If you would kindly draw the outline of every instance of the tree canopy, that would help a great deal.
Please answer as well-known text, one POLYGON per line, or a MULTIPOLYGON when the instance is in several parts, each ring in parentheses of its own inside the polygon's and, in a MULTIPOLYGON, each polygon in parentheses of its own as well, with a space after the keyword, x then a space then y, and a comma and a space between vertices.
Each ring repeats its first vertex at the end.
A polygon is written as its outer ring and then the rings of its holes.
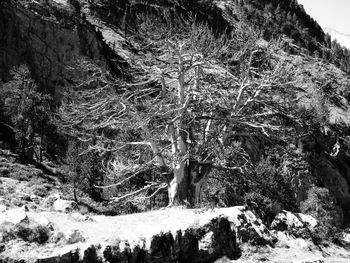
POLYGON ((134 57, 135 79, 131 82, 114 79, 108 74, 89 61, 80 61, 76 66, 86 74, 75 81, 74 87, 68 91, 60 110, 59 119, 62 124, 62 130, 74 137, 88 142, 89 146, 85 152, 95 151, 104 156, 106 171, 109 176, 116 178, 112 185, 95 186, 101 188, 106 188, 120 186, 138 176, 150 165, 158 167, 160 176, 154 181, 146 182, 144 186, 113 198, 114 201, 120 201, 152 188, 158 190, 168 188, 170 204, 186 203, 193 205, 200 202, 201 192, 209 173, 214 169, 224 169, 236 173, 242 172, 251 163, 250 156, 237 143, 236 136, 255 135, 273 140, 283 138, 288 123, 299 122, 293 114, 293 106, 286 103, 286 98, 292 96, 293 80, 293 72, 280 54, 283 41, 266 42, 252 29, 242 23, 231 33, 215 37, 209 26, 197 22, 193 19, 172 21, 146 17, 140 18, 138 31, 134 40, 139 46, 140 57, 134 57))

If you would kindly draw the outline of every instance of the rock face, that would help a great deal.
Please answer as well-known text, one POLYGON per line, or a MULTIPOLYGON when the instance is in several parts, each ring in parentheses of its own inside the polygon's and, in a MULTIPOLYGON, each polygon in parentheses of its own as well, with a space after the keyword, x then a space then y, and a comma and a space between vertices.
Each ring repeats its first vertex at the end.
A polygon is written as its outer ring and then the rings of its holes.
POLYGON ((271 225, 271 228, 277 230, 289 230, 297 228, 302 228, 307 227, 311 229, 315 228, 317 224, 317 220, 311 216, 299 213, 294 213, 287 211, 283 210, 282 212, 277 215, 271 225))
POLYGON ((235 225, 239 241, 243 243, 249 242, 254 245, 269 245, 273 246, 276 241, 276 237, 270 232, 264 224, 262 224, 261 220, 256 217, 254 213, 248 210, 242 210, 242 213, 237 216, 238 222, 235 225))
MULTIPOLYGON (((80 249, 75 249, 59 255, 46 258, 36 259, 37 263, 65 262, 70 263, 86 262, 90 263, 99 262, 129 262, 140 263, 144 262, 157 263, 177 262, 181 263, 196 262, 212 262, 221 257, 225 256, 231 259, 237 259, 240 255, 240 250, 237 245, 235 232, 231 229, 231 225, 227 218, 223 217, 219 217, 214 219, 207 225, 197 228, 190 228, 184 231, 179 230, 174 236, 171 232, 161 233, 152 237, 149 245, 147 248, 145 241, 140 240, 139 244, 132 246, 126 241, 120 241, 113 245, 102 246, 101 244, 91 245, 84 250, 80 249), (210 238, 207 238, 207 245, 204 247, 199 245, 206 233, 210 233, 210 238)), ((73 237, 80 237, 68 243, 85 242, 81 235, 77 230, 73 237)), ((11 262, 17 262, 8 258, 0 259, 0 263, 11 262)))
POLYGON ((196 229, 188 229, 183 232, 179 230, 174 237, 170 232, 158 234, 152 238, 149 250, 147 252, 142 246, 136 246, 133 250, 126 244, 121 245, 115 247, 111 246, 107 247, 103 253, 106 260, 112 263, 111 259, 116 260, 113 262, 124 262, 123 259, 129 262, 180 262, 184 263, 189 262, 211 262, 223 256, 226 256, 231 259, 237 259, 240 255, 240 250, 237 245, 235 232, 231 228, 230 223, 225 217, 221 217, 214 219, 206 226, 196 229), (204 235, 210 233, 210 237, 206 247, 200 247, 199 244, 204 237, 204 235))
MULTIPOLYGON (((126 64, 123 59, 114 53, 103 40, 101 34, 89 22, 75 14, 73 9, 65 7, 49 4, 50 2, 44 4, 36 1, 29 3, 22 3, 22 1, 11 1, 1 1, 0 6, 0 77, 6 79, 9 71, 13 66, 17 66, 23 63, 28 65, 36 80, 47 87, 52 87, 62 86, 69 77, 69 67, 74 67, 74 64, 79 57, 83 55, 89 57, 103 66, 107 66, 116 74, 120 76, 123 74, 126 64)), ((54 95, 56 90, 50 90, 54 95)))

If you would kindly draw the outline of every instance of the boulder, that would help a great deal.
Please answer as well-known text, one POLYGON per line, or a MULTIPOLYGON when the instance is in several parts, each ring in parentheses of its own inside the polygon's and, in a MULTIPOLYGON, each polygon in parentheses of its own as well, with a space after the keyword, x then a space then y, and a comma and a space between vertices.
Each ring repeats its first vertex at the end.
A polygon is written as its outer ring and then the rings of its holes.
POLYGON ((300 213, 294 213, 287 211, 283 210, 282 212, 277 215, 271 225, 271 228, 279 231, 290 230, 298 228, 306 228, 314 229, 317 225, 318 224, 316 219, 311 216, 300 213))
POLYGON ((59 199, 61 199, 60 195, 57 193, 53 194, 52 194, 46 197, 46 199, 53 202, 59 199))
POLYGON ((0 198, 0 204, 5 205, 9 203, 8 200, 4 199, 5 198, 0 198))
POLYGON ((257 218, 255 214, 251 211, 246 209, 241 208, 241 213, 237 215, 237 219, 234 221, 237 234, 238 240, 243 243, 249 242, 254 245, 269 245, 273 246, 277 242, 277 238, 275 234, 269 231, 259 218, 257 218))
POLYGON ((28 219, 25 209, 25 207, 21 207, 19 208, 11 209, 6 211, 6 212, 0 214, 0 224, 4 222, 8 222, 14 224, 18 224, 28 219))
POLYGON ((86 239, 81 231, 76 229, 73 229, 71 230, 65 234, 65 236, 67 240, 67 244, 73 244, 81 242, 85 242, 86 240, 86 239))
POLYGON ((342 231, 343 232, 337 234, 335 238, 335 243, 336 243, 341 246, 346 248, 350 249, 350 230, 349 229, 342 231))
POLYGON ((57 232, 53 234, 50 238, 50 243, 61 244, 66 244, 67 242, 67 240, 65 234, 62 232, 57 232))
POLYGON ((72 219, 79 222, 89 221, 93 222, 91 221, 94 221, 94 219, 88 215, 83 215, 79 213, 75 212, 73 213, 70 214, 70 215, 72 219))
POLYGON ((6 247, 5 244, 1 243, 0 244, 0 254, 5 251, 6 247))
POLYGON ((0 213, 4 213, 7 209, 7 206, 3 205, 0 205, 0 213))
POLYGON ((72 212, 77 206, 77 204, 73 201, 65 200, 61 199, 57 199, 59 200, 54 201, 52 207, 54 211, 68 213, 68 212, 72 212))
POLYGON ((38 216, 38 215, 32 218, 29 219, 39 225, 46 227, 52 227, 52 224, 46 217, 42 216, 38 216))
POLYGON ((34 202, 35 204, 39 204, 41 200, 42 199, 38 196, 33 194, 33 195, 30 196, 30 201, 34 202))

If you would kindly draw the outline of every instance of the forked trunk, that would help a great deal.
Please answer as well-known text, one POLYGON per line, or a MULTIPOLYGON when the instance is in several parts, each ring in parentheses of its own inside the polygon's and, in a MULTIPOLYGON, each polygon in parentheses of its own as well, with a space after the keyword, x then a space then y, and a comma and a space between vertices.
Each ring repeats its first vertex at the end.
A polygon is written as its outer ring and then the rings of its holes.
POLYGON ((201 201, 201 195, 202 189, 212 168, 212 164, 210 163, 201 164, 196 161, 192 160, 185 160, 178 163, 174 169, 174 179, 171 181, 169 189, 169 199, 170 205, 180 205, 185 204, 191 206, 198 205, 201 201))

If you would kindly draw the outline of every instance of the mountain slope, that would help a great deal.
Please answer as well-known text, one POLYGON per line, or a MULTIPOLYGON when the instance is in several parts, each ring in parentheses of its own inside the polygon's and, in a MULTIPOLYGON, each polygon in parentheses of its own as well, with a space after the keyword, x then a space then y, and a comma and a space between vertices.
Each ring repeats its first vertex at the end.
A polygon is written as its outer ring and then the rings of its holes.
MULTIPOLYGON (((0 62, 1 66, 0 99, 0 147, 11 149, 19 165, 3 163, 0 171, 12 192, 4 200, 6 210, 15 206, 10 200, 17 192, 12 189, 17 186, 18 190, 40 182, 27 178, 30 182, 16 184, 14 168, 34 164, 38 169, 28 169, 33 177, 45 176, 40 169, 62 177, 59 183, 69 203, 87 204, 90 211, 112 215, 128 212, 142 212, 169 204, 175 172, 183 168, 183 178, 191 174, 198 176, 181 182, 193 184, 182 192, 185 205, 192 205, 193 196, 207 207, 247 205, 269 228, 277 213, 284 209, 312 214, 320 221, 314 233, 318 241, 327 239, 335 240, 334 229, 350 225, 350 77, 343 69, 347 62, 344 49, 336 51, 317 24, 293 1, 172 1, 168 0, 146 1, 138 0, 58 1, 14 1, 0 2, 0 62), (179 155, 177 143, 188 148, 179 155), (193 189, 202 190, 201 195, 193 195, 193 189), (50 94, 55 96, 51 105, 50 94)), ((45 212, 52 222, 57 218, 67 221, 68 215, 45 212)), ((29 215, 36 217, 38 207, 31 203, 29 215)), ((102 252, 101 247, 95 246, 85 253, 102 252)), ((171 208, 169 218, 161 224, 168 224, 174 212, 171 208)), ((15 244, 4 241, 16 253, 15 244)), ((31 244, 39 252, 43 245, 31 244)), ((93 226, 97 222, 84 222, 88 227, 93 226)), ((123 217, 115 220, 120 228, 123 217)), ((200 212, 191 210, 191 217, 200 212)), ((46 243, 48 249, 56 244, 46 243)), ((40 205, 42 200, 33 196, 40 205)), ((318 259, 324 259, 320 252, 318 259)), ((38 190, 46 191, 44 186, 38 190)))
POLYGON ((341 33, 334 29, 330 28, 324 28, 324 32, 325 32, 331 35, 333 39, 337 40, 341 45, 349 49, 350 49, 350 34, 347 34, 341 33))

